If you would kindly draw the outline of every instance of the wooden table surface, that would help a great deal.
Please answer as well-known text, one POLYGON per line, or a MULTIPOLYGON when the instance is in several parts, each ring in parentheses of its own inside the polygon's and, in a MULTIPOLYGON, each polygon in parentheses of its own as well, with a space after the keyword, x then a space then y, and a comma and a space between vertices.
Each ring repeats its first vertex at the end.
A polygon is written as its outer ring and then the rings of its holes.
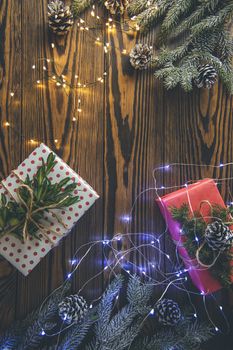
MULTIPOLYGON (((40 304, 44 297, 63 281, 70 267, 69 259, 78 247, 90 241, 113 237, 118 232, 127 233, 127 216, 137 196, 146 189, 154 186, 152 171, 157 166, 173 163, 196 163, 204 166, 178 166, 157 174, 158 185, 171 186, 182 184, 186 181, 205 177, 222 178, 233 177, 233 166, 215 168, 210 166, 231 162, 233 158, 233 109, 232 100, 217 83, 211 91, 195 89, 192 93, 186 94, 179 88, 169 92, 153 76, 153 71, 135 72, 130 65, 128 56, 123 53, 124 48, 129 52, 139 38, 133 30, 122 31, 119 26, 112 32, 92 28, 88 32, 77 30, 77 22, 67 37, 58 40, 47 31, 47 0, 0 0, 0 174, 3 179, 32 151, 37 142, 44 142, 85 179, 99 193, 100 198, 78 223, 71 233, 54 249, 46 256, 29 276, 25 277, 2 258, 0 262, 0 324, 5 329, 13 320, 22 318, 31 310, 40 304), (106 71, 104 83, 99 82, 89 87, 76 90, 60 87, 44 78, 43 65, 52 69, 58 75, 65 74, 67 81, 74 81, 76 73, 82 83, 94 81, 106 71), (109 54, 104 54, 103 45, 95 45, 95 38, 102 33, 112 47, 109 54), (77 115, 74 110, 80 97, 82 112, 77 115), (36 79, 41 79, 41 84, 36 84, 36 79), (10 126, 6 127, 5 122, 9 122, 10 126), (51 59, 50 63, 42 59, 51 59), (36 70, 31 69, 35 63, 36 70), (73 122, 74 115, 78 121, 73 122), (14 90, 14 96, 9 95, 14 90), (30 140, 36 140, 34 145, 30 140)), ((147 191, 138 198, 129 227, 130 232, 158 233, 164 228, 164 224, 154 200, 156 193, 147 191)), ((74 278, 73 289, 77 290, 87 280, 102 270, 103 266, 102 246, 97 246, 83 263, 74 278)), ((90 299, 101 293, 105 281, 103 274, 89 282, 84 291, 86 298, 90 299)), ((225 200, 229 200, 233 181, 227 180, 222 183, 221 192, 225 200)), ((161 246, 172 257, 174 253, 174 245, 166 236, 161 246)), ((135 255, 135 263, 144 265, 150 274, 149 265, 139 256, 135 255)), ((152 44, 156 33, 151 33, 142 41, 152 44)), ((88 11, 83 17, 93 28, 93 19, 88 11)), ((150 259, 156 259, 152 251, 144 249, 143 253, 150 259)), ((173 297, 181 301, 184 295, 173 289, 173 297)), ((164 260, 163 269, 169 272, 170 265, 164 260)), ((103 12, 99 8, 99 15, 103 19, 103 12)), ((226 303, 227 292, 222 292, 226 303)), ((137 245, 143 240, 139 236, 137 245)))

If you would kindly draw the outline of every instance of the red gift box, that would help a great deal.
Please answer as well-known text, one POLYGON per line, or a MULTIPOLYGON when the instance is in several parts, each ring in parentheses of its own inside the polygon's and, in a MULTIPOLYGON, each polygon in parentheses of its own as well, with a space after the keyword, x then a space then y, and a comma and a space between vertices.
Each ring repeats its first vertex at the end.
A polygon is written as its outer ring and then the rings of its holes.
MULTIPOLYGON (((209 294, 222 288, 220 282, 214 278, 209 270, 204 268, 198 264, 197 260, 190 257, 187 251, 182 244, 181 227, 180 223, 179 223, 173 219, 170 210, 171 207, 181 207, 182 204, 187 203, 189 206, 190 212, 200 211, 200 204, 204 201, 208 201, 208 203, 218 205, 224 208, 226 208, 225 204, 220 194, 216 184, 212 179, 204 179, 179 190, 166 195, 158 199, 157 200, 159 206, 162 214, 164 217, 172 238, 177 246, 177 249, 187 269, 194 284, 199 290, 205 294, 209 294)), ((209 210, 209 205, 203 205, 201 211, 203 217, 208 216, 209 210)), ((233 274, 230 279, 233 283, 233 274)))

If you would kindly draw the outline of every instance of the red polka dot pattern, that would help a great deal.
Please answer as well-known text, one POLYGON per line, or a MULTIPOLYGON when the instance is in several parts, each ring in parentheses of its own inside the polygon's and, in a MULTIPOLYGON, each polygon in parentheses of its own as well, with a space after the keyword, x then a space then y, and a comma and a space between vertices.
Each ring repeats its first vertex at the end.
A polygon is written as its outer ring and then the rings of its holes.
MULTIPOLYGON (((30 237, 28 241, 22 244, 17 238, 12 235, 6 235, 0 239, 0 253, 25 275, 29 274, 40 261, 60 240, 64 236, 69 232, 73 225, 96 200, 98 196, 96 192, 77 174, 63 161, 58 157, 56 157, 56 164, 53 170, 50 174, 49 180, 53 183, 60 181, 65 177, 70 176, 72 182, 76 182, 77 186, 73 193, 75 195, 80 195, 79 202, 64 210, 56 211, 56 215, 60 217, 65 224, 66 228, 53 217, 51 212, 47 214, 45 219, 48 223, 48 228, 49 228, 51 220, 53 221, 51 231, 47 231, 48 237, 50 234, 50 240, 40 234, 41 241, 30 237), (54 243, 50 243, 52 239, 54 243)), ((32 179, 33 176, 41 165, 42 159, 46 159, 51 151, 48 147, 42 144, 26 158, 15 171, 23 181, 28 174, 32 179)), ((0 185, 0 196, 3 192, 8 198, 17 199, 16 191, 19 186, 21 181, 19 179, 14 173, 11 173, 4 181, 3 179, 4 186, 0 185), (5 186, 8 190, 8 193, 5 189, 5 186)))

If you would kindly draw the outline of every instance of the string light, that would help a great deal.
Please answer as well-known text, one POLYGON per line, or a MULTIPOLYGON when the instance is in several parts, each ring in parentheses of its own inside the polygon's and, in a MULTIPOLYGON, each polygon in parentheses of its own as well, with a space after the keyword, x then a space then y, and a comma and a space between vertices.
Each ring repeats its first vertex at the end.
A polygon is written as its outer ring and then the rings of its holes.
POLYGON ((152 310, 151 308, 150 315, 154 315, 155 312, 154 307, 152 310))
MULTIPOLYGON (((129 223, 131 220, 131 215, 123 215, 125 216, 121 217, 125 223, 129 223)), ((106 246, 111 244, 111 240, 105 240, 101 243, 106 246)), ((103 46, 107 53, 110 46, 110 45, 111 44, 107 43, 103 46)), ((73 259, 71 264, 71 265, 75 265, 78 263, 76 259, 73 259)), ((30 144, 34 144, 38 141, 33 140, 35 139, 30 139, 30 144)), ((146 276, 146 272, 144 269, 140 268, 141 271, 144 276, 146 276)), ((166 170, 170 168, 170 165, 166 165, 162 168, 166 170)), ((82 85, 79 81, 78 86, 82 87, 80 86, 86 87, 86 83, 82 85)), ((185 271, 179 271, 175 274, 178 276, 179 275, 185 271)), ((67 275, 68 280, 72 276, 73 272, 67 275)), ((150 243, 154 246, 155 241, 153 239, 150 243)), ((45 333, 43 329, 42 328, 41 334, 45 336, 45 333)), ((121 53, 126 54, 126 50, 124 48, 121 53)), ((5 122, 5 126, 10 126, 9 122, 5 122)), ((150 314, 154 314, 154 309, 150 310, 150 314)), ((37 80, 36 83, 40 85, 41 80, 37 80)), ((226 165, 221 163, 218 167, 222 167, 226 165)), ((36 69, 36 65, 32 65, 32 69, 36 69)), ((42 70, 46 71, 47 69, 44 65, 42 70)), ((77 119, 73 117, 71 121, 77 121, 77 119)), ((137 24, 136 26, 136 30, 139 30, 139 26, 137 24)), ((56 144, 59 141, 56 139, 53 140, 56 144)), ((123 260, 125 256, 122 256, 119 260, 123 260)), ((109 268, 109 266, 105 266, 104 269, 105 270, 109 268)), ((138 245, 133 247, 137 250, 138 249, 138 245)), ((168 259, 171 257, 167 254, 165 254, 168 259)), ((61 85, 60 81, 56 81, 56 85, 58 83, 61 85)), ((164 189, 166 188, 162 185, 160 189, 164 189)), ((196 318, 198 314, 194 313, 194 317, 196 318)), ((53 48, 56 46, 52 43, 51 46, 53 48)), ((75 75, 75 79, 77 79, 79 75, 75 75)), ((151 264, 152 267, 155 268, 155 264, 151 264)), ((219 308, 222 312, 222 306, 219 306, 219 308)), ((57 79, 57 78, 54 74, 53 79, 57 79)), ((201 295, 205 295, 205 294, 202 290, 201 295)), ((130 270, 126 270, 127 273, 130 273, 130 270)), ((80 24, 85 22, 80 20, 80 24)), ((106 71, 105 73, 104 71, 103 75, 107 75, 106 71)), ((187 183, 182 186, 187 187, 187 183)), ((95 40, 100 41, 99 37, 95 40)), ((217 331, 219 330, 216 326, 215 329, 217 331)), ((90 28, 86 27, 84 28, 87 30, 90 28)), ((78 104, 82 101, 78 100, 78 104)), ((82 110, 78 108, 78 112, 82 110)), ((111 21, 109 18, 109 22, 112 22, 112 18, 111 21)), ((101 77, 100 80, 97 81, 99 81, 103 80, 101 77)), ((119 299, 117 295, 116 300, 119 299)), ((63 76, 61 78, 65 79, 63 76)), ((155 239, 158 240, 159 243, 159 239, 155 239)), ((187 277, 184 278, 187 279, 187 277)), ((165 187, 168 188, 170 187, 165 187)))
POLYGON ((10 124, 9 122, 5 122, 4 124, 7 128, 8 126, 9 128, 10 124))

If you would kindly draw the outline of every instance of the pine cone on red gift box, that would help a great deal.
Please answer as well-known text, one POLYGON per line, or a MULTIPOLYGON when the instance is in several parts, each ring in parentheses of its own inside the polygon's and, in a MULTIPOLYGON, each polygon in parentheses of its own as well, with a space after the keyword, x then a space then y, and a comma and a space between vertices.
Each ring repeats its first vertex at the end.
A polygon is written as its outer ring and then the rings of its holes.
POLYGON ((226 225, 221 222, 223 221, 215 221, 212 223, 208 224, 208 225, 205 232, 205 239, 210 248, 211 248, 216 251, 223 251, 232 247, 233 241, 233 234, 229 227, 226 225))
MULTIPOLYGON (((228 210, 214 180, 212 179, 203 179, 171 193, 162 196, 157 202, 164 217, 170 233, 177 247, 177 249, 194 284, 198 288, 201 293, 208 294, 215 292, 226 286, 229 287, 233 282, 233 275, 232 271, 233 261, 231 257, 231 248, 217 252, 212 252, 205 238, 205 231, 209 223, 210 217, 219 218, 214 220, 219 221, 228 215, 228 210), (184 204, 188 208, 184 218, 179 215, 183 212, 184 204), (196 218, 195 213, 196 213, 199 225, 195 226, 195 220, 192 219, 193 214, 196 218), (174 214, 173 207, 179 211, 178 216, 174 214), (202 206, 200 214, 200 203, 207 203, 202 206), (210 214, 212 209, 215 215, 210 214), (191 211, 192 215, 186 216, 191 211), (202 221, 198 219, 202 217, 202 221), (183 230, 185 224, 185 232, 183 230), (178 243, 183 242, 183 244, 178 243)), ((212 246, 216 247, 216 239, 213 228, 207 235, 212 246)), ((229 238, 230 236, 227 228, 223 227, 223 231, 229 238)), ((221 232, 219 241, 225 242, 221 232)), ((227 246, 231 239, 227 239, 227 246)))

